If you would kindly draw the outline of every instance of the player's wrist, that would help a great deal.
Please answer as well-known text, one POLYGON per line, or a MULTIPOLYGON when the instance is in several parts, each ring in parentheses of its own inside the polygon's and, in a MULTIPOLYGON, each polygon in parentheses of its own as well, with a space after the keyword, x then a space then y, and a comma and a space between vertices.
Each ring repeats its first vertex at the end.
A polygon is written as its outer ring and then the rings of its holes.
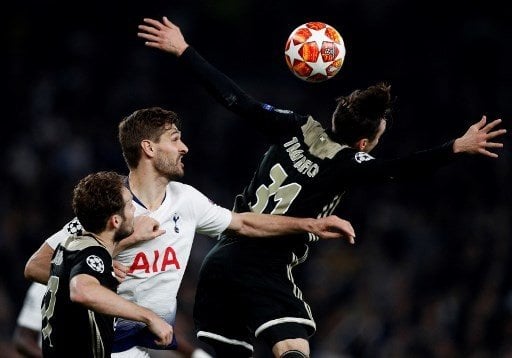
POLYGON ((179 57, 186 51, 189 46, 185 41, 184 43, 177 46, 176 47, 176 56, 179 57))
POLYGON ((311 233, 317 235, 319 231, 318 223, 318 219, 309 218, 305 218, 301 220, 303 220, 305 227, 306 228, 304 228, 306 232, 311 233))
POLYGON ((142 320, 141 321, 147 325, 149 327, 150 327, 160 320, 160 318, 157 314, 150 310, 146 308, 143 308, 142 320))
POLYGON ((462 140, 461 138, 458 138, 453 141, 452 148, 454 154, 461 153, 465 151, 464 145, 462 142, 461 144, 462 140))

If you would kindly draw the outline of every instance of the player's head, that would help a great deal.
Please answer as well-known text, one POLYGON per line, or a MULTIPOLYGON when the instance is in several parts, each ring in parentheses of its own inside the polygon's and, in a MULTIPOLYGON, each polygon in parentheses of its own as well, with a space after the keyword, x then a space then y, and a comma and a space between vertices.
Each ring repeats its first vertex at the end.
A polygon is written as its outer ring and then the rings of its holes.
POLYGON ((73 193, 72 205, 75 214, 85 230, 97 234, 102 232, 109 228, 109 221, 111 226, 115 230, 114 240, 118 241, 130 235, 133 231, 134 213, 135 209, 132 200, 132 195, 124 184, 123 177, 116 173, 109 171, 104 171, 90 174, 79 181, 75 187, 73 193))
POLYGON ((377 145, 380 138, 386 128, 386 120, 391 111, 392 101, 390 86, 384 83, 379 83, 362 90, 356 90, 347 96, 341 97, 337 99, 337 106, 333 114, 332 121, 332 130, 335 135, 337 141, 355 148, 360 151, 369 152, 377 145))
POLYGON ((138 167, 142 159, 152 161, 155 170, 171 180, 182 177, 184 173, 181 161, 182 156, 188 152, 188 149, 181 139, 181 133, 179 130, 179 116, 174 112, 157 107, 137 110, 123 119, 119 125, 119 139, 125 160, 130 169, 134 169, 138 167))

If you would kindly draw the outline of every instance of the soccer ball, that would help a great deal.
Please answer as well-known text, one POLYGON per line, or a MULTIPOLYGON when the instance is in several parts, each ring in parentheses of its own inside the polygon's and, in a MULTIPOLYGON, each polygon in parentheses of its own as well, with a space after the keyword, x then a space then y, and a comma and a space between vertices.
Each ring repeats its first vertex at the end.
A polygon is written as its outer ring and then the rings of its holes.
POLYGON ((339 33, 334 27, 322 22, 309 22, 299 26, 293 30, 286 42, 285 49, 285 57, 287 65, 294 75, 303 80, 310 82, 321 82, 329 79, 336 75, 343 65, 346 51, 343 39, 339 33))

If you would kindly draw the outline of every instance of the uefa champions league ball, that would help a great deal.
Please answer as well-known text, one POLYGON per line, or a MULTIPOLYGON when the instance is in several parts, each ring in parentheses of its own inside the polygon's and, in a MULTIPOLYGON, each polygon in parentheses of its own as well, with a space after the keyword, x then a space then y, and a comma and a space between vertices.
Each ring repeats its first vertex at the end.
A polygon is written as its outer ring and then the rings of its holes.
POLYGON ((344 41, 340 34, 334 27, 322 22, 309 22, 299 26, 292 31, 285 45, 285 59, 289 68, 295 76, 305 81, 312 82, 321 82, 329 79, 336 75, 343 65, 346 52, 344 41))

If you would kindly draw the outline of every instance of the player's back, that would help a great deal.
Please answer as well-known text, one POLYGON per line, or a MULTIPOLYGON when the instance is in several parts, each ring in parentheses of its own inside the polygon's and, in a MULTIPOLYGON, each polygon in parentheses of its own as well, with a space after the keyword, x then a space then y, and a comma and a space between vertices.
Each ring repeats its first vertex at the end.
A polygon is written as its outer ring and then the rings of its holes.
MULTIPOLYGON (((343 170, 351 160, 353 150, 334 141, 319 123, 308 116, 304 123, 280 138, 280 140, 271 146, 262 159, 250 183, 244 191, 242 203, 245 202, 245 211, 249 210, 258 213, 276 214, 303 217, 317 217, 331 215, 339 202, 347 185, 342 174, 343 170)), ((238 209, 244 208, 241 204, 238 209)))
MULTIPOLYGON (((113 335, 113 317, 93 312, 82 305, 71 301, 70 296, 70 279, 77 269, 76 263, 83 260, 84 255, 89 266, 98 271, 109 272, 109 267, 99 260, 96 254, 99 244, 91 237, 83 236, 79 237, 71 237, 58 245, 52 259, 52 266, 46 292, 43 298, 42 341, 44 357, 109 357, 113 335)), ((111 289, 117 285, 116 279, 112 276, 109 283, 111 289)), ((101 250, 105 250, 102 246, 101 250)))

